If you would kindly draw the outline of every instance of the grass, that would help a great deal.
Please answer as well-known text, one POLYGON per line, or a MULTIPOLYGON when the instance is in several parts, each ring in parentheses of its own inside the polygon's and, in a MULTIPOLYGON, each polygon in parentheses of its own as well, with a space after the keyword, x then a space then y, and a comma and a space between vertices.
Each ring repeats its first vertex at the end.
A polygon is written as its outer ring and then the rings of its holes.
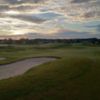
POLYGON ((100 100, 100 74, 100 47, 79 46, 77 47, 73 46, 69 47, 65 46, 58 47, 49 48, 45 46, 40 46, 41 48, 30 46, 31 47, 27 47, 11 48, 10 46, 9 51, 5 48, 1 50, 0 55, 9 58, 5 61, 1 61, 0 64, 5 63, 10 62, 29 57, 38 56, 57 56, 62 58, 55 61, 43 64, 37 67, 31 69, 24 74, 16 77, 3 80, 0 81, 0 100, 100 100))

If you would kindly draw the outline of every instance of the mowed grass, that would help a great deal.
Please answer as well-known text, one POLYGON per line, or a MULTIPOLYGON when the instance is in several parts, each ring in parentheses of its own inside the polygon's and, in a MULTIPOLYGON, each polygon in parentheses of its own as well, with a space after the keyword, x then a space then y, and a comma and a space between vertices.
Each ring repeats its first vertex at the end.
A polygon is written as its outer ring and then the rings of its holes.
POLYGON ((4 56, 9 58, 5 61, 1 61, 0 63, 8 63, 7 61, 11 62, 14 61, 25 58, 29 57, 42 56, 57 56, 62 58, 55 61, 43 64, 37 67, 31 69, 24 74, 16 77, 0 81, 0 100, 100 100, 100 47, 78 46, 68 46, 70 47, 65 46, 49 48, 46 48, 45 46, 38 48, 31 46, 29 47, 20 47, 19 49, 15 47, 16 48, 9 48, 8 52, 5 48, 3 51, 2 49, 0 53, 3 57, 4 56))

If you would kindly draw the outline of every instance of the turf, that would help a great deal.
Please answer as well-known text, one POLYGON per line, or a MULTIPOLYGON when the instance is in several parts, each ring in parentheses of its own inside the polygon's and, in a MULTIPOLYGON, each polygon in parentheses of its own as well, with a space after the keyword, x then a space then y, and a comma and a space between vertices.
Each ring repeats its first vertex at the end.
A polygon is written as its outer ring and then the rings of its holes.
POLYGON ((37 67, 31 69, 24 74, 16 77, 0 81, 0 100, 100 100, 100 73, 100 47, 79 46, 63 46, 59 47, 56 45, 55 47, 51 48, 44 46, 39 48, 31 46, 29 47, 12 47, 14 48, 9 47, 7 51, 6 47, 1 50, 0 55, 7 58, 5 61, 0 61, 1 64, 11 62, 29 57, 40 56, 57 56, 62 58, 55 61, 43 64, 37 67))

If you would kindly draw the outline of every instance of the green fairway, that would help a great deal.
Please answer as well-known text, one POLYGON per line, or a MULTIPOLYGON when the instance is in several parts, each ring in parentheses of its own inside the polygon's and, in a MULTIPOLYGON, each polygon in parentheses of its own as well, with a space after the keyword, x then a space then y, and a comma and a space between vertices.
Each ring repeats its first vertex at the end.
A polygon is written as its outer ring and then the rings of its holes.
POLYGON ((50 45, 26 46, 16 46, 2 47, 2 49, 0 49, 0 57, 5 57, 6 59, 0 61, 0 64, 10 63, 13 62, 23 59, 32 57, 43 56, 52 56, 61 57, 61 59, 58 59, 52 62, 49 62, 41 65, 37 67, 31 69, 24 74, 13 78, 11 78, 4 80, 0 80, 0 100, 100 100, 100 47, 96 46, 95 47, 91 46, 66 46, 63 44, 54 44, 56 45, 48 44, 50 45))

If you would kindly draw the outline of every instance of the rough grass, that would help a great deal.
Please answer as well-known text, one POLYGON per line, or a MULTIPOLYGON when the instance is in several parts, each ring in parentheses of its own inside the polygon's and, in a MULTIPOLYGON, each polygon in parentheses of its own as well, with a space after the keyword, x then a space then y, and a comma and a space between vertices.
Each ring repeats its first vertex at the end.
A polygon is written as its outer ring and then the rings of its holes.
MULTIPOLYGON (((20 59, 20 55, 24 58, 30 55, 33 56, 58 56, 63 58, 61 59, 59 59, 55 61, 44 64, 43 64, 28 71, 23 75, 12 78, 5 80, 1 80, 0 83, 0 100, 100 100, 100 75, 100 48, 98 47, 68 47, 62 48, 44 49, 34 49, 32 46, 32 48, 24 50, 24 51, 19 49, 15 55, 13 54, 16 58, 17 54, 19 58, 17 59, 20 59)), ((11 52, 5 51, 3 51, 5 56, 6 53, 7 55, 8 53, 9 59, 11 59, 10 56, 13 57, 9 54, 12 53, 13 53, 17 50, 14 51, 12 48, 11 52)))

